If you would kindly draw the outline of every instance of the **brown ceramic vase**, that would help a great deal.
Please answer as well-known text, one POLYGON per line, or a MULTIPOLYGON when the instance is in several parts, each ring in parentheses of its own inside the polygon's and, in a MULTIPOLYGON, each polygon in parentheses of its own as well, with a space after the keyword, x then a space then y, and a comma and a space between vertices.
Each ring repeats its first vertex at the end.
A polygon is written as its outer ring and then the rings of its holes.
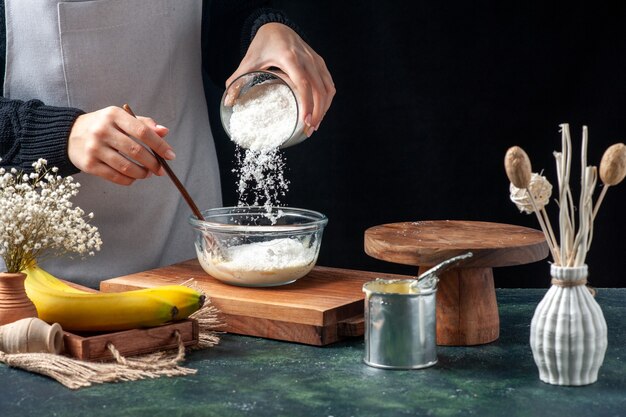
POLYGON ((26 274, 22 273, 14 273, 2 272, 0 275, 0 325, 11 323, 23 318, 34 317, 38 316, 35 306, 27 296, 24 286, 24 282, 26 278, 26 274))

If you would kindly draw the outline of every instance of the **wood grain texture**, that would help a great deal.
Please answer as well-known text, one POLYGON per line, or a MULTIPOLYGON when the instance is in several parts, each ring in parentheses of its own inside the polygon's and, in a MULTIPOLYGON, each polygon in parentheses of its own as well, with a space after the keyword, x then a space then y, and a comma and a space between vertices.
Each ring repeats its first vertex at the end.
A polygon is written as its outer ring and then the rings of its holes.
POLYGON ((487 222, 445 220, 441 221, 422 221, 395 223, 376 226, 366 230, 364 244, 366 253, 374 258, 396 263, 409 265, 432 266, 452 257, 471 251, 474 256, 463 264, 464 267, 497 267, 526 264, 547 258, 549 251, 543 232, 537 230, 514 225, 487 222))
POLYGON ((361 336, 360 328, 353 318, 363 316, 364 306, 364 295, 361 289, 364 283, 377 278, 391 278, 405 279, 410 277, 399 275, 341 269, 316 266, 307 276, 289 285, 275 287, 257 288, 239 287, 225 284, 211 277, 202 269, 197 260, 195 259, 149 271, 111 279, 101 282, 100 289, 105 292, 113 292, 164 285, 181 283, 192 278, 224 316, 228 332, 316 345, 326 345, 351 336, 361 336))
POLYGON ((548 256, 549 249, 542 231, 514 225, 487 222, 443 220, 394 223, 372 227, 365 232, 365 252, 375 258, 396 263, 419 266, 419 273, 445 260, 471 251, 473 256, 454 269, 442 272, 437 293, 437 343, 441 345, 463 346, 489 343, 499 338, 499 318, 492 267, 519 265, 542 260, 548 256))
POLYGON ((491 268, 470 268, 466 269, 455 269, 444 272, 440 277, 437 294, 437 345, 462 346, 485 344, 497 340, 499 336, 499 317, 492 272, 491 268))
POLYGON ((70 286, 77 289, 87 292, 94 293, 98 293, 98 290, 88 287, 69 281, 61 279, 61 281, 70 286))
POLYGON ((161 326, 144 329, 135 329, 117 332, 91 334, 87 333, 77 334, 68 332, 64 333, 65 354, 83 360, 108 360, 114 359, 106 344, 111 343, 124 356, 129 356, 179 348, 174 332, 179 332, 185 346, 192 346, 198 343, 199 330, 197 321, 187 319, 161 326))

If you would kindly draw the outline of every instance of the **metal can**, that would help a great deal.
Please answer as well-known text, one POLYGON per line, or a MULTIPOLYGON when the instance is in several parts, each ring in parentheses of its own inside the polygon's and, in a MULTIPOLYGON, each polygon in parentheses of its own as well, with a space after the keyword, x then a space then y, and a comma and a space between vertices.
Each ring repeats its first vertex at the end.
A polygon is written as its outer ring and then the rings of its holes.
POLYGON ((437 363, 436 340, 436 287, 438 278, 421 282, 414 279, 394 280, 379 279, 365 283, 363 289, 365 296, 365 349, 364 362, 370 366, 389 369, 418 369, 432 366, 437 363))

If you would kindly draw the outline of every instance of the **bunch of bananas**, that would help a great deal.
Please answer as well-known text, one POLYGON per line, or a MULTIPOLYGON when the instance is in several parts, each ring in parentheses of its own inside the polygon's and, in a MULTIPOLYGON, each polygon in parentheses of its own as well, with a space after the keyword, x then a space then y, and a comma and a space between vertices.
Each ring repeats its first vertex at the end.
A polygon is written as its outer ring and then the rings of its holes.
POLYGON ((114 293, 99 293, 87 292, 73 287, 55 277, 37 266, 31 266, 24 271, 27 275, 25 286, 27 295, 35 305, 40 319, 50 323, 59 323, 64 330, 79 331, 113 331, 156 326, 172 321, 186 318, 205 304, 205 296, 192 288, 180 285, 170 285, 138 290, 114 293))

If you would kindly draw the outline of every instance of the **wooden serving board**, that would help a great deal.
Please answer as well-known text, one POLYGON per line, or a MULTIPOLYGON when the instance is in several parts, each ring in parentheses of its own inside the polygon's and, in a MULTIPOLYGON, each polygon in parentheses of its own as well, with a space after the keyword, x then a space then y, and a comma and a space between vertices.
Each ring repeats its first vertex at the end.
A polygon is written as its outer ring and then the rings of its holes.
POLYGON ((387 278, 408 278, 404 276, 317 266, 306 276, 291 284, 277 287, 255 288, 238 287, 222 283, 205 273, 195 258, 194 259, 177 264, 153 270, 111 279, 101 282, 100 290, 104 292, 113 292, 181 283, 193 278, 206 293, 212 302, 221 312, 226 325, 225 331, 234 333, 321 346, 336 342, 347 337, 362 336, 364 332, 363 320, 364 304, 363 284, 378 277, 387 278))
POLYGON ((384 224, 370 228, 365 233, 364 244, 365 252, 375 258, 396 263, 419 266, 418 273, 425 272, 428 268, 454 256, 472 251, 473 256, 456 267, 440 273, 437 295, 437 344, 442 345, 463 346, 489 343, 499 338, 499 317, 492 268, 524 264, 541 260, 548 256, 549 251, 543 232, 515 225, 476 221, 434 220, 384 224))
POLYGON ((178 348, 178 343, 174 333, 178 331, 185 346, 192 346, 198 343, 199 337, 199 328, 196 320, 188 319, 156 327, 141 329, 133 329, 124 331, 100 333, 92 333, 76 334, 64 331, 64 353, 69 356, 84 360, 109 360, 114 358, 106 345, 110 343, 124 356, 130 356, 178 348))

